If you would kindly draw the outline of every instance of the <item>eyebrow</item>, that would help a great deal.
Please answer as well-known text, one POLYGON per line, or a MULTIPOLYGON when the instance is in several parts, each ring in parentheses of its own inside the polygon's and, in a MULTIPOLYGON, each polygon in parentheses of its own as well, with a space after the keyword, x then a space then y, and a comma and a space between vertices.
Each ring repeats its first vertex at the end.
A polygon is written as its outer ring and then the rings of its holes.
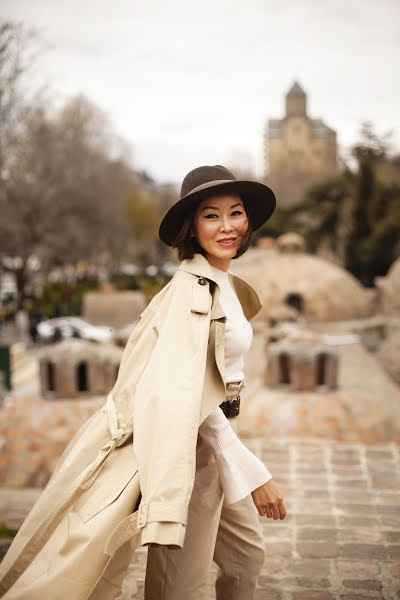
MULTIPOLYGON (((218 207, 212 206, 206 206, 201 209, 202 211, 208 209, 219 210, 218 207)), ((230 206, 231 209, 237 206, 242 206, 242 204, 240 203, 236 203, 230 206)))

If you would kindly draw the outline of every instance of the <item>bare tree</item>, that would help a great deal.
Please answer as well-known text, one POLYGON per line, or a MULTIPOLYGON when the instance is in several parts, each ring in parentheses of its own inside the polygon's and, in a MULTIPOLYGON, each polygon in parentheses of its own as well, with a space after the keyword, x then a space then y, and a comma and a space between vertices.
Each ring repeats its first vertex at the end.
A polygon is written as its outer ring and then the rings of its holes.
POLYGON ((110 263, 121 257, 122 241, 127 232, 124 222, 124 203, 132 184, 132 171, 117 154, 118 140, 113 133, 105 116, 98 108, 82 97, 77 97, 68 102, 58 113, 49 114, 49 110, 40 105, 30 112, 15 152, 16 159, 5 184, 5 192, 2 202, 2 217, 0 224, 1 250, 9 255, 20 257, 21 268, 17 274, 20 286, 24 285, 27 261, 32 254, 38 257, 43 271, 48 272, 53 266, 82 260, 110 263))
POLYGON ((18 139, 24 124, 24 117, 29 109, 29 104, 27 96, 27 75, 38 53, 39 48, 37 35, 32 31, 28 29, 21 23, 0 19, 0 192, 4 181, 9 177, 9 169, 15 159, 14 151, 18 143, 18 139))
POLYGON ((57 110, 43 94, 30 99, 29 106, 22 82, 29 66, 27 59, 31 37, 21 25, 0 22, 0 115, 1 121, 0 144, 0 257, 13 257, 19 292, 19 305, 22 305, 29 261, 32 255, 39 259, 42 272, 46 275, 55 265, 70 264, 83 260, 112 268, 125 259, 154 254, 161 204, 166 201, 154 183, 134 171, 127 161, 127 145, 115 132, 106 114, 84 96, 73 97, 57 110))

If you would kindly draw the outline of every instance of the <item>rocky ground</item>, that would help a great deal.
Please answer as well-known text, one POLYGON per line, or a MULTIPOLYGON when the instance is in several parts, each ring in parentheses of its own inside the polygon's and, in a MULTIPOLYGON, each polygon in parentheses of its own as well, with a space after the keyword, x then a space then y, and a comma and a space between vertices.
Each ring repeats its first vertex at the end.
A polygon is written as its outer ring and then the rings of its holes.
MULTIPOLYGON (((267 463, 285 498, 287 516, 283 521, 260 517, 265 539, 267 554, 257 593, 256 600, 366 600, 371 598, 400 599, 400 448, 394 443, 369 444, 331 441, 308 437, 271 441, 259 439, 249 440, 245 443, 267 463)), ((37 497, 38 490, 4 489, 0 490, 0 519, 10 527, 17 527, 24 515, 37 497)), ((139 548, 125 580, 120 600, 142 600, 146 558, 146 549, 139 548)), ((214 599, 213 583, 216 573, 215 565, 210 574, 208 600, 214 599)))

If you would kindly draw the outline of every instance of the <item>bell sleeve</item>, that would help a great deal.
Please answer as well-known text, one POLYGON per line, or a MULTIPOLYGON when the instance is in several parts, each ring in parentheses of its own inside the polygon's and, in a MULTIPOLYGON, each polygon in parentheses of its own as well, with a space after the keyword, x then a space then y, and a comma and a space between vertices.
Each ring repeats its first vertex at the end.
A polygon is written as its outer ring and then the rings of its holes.
POLYGON ((241 441, 232 428, 221 408, 217 407, 203 422, 199 428, 199 434, 212 448, 219 472, 224 495, 224 504, 232 504, 244 498, 257 488, 268 482, 273 477, 268 469, 241 441))

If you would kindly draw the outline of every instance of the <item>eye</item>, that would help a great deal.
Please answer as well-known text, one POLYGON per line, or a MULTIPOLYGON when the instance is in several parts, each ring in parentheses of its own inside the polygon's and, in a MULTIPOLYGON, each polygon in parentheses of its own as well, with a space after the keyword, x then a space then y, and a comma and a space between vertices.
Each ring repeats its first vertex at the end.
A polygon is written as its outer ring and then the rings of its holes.
MULTIPOLYGON (((215 213, 210 213, 204 216, 206 217, 204 218, 208 219, 212 219, 213 217, 217 217, 217 219, 219 215, 215 213)), ((242 211, 238 209, 232 212, 232 215, 239 215, 243 214, 243 211, 242 211)))

